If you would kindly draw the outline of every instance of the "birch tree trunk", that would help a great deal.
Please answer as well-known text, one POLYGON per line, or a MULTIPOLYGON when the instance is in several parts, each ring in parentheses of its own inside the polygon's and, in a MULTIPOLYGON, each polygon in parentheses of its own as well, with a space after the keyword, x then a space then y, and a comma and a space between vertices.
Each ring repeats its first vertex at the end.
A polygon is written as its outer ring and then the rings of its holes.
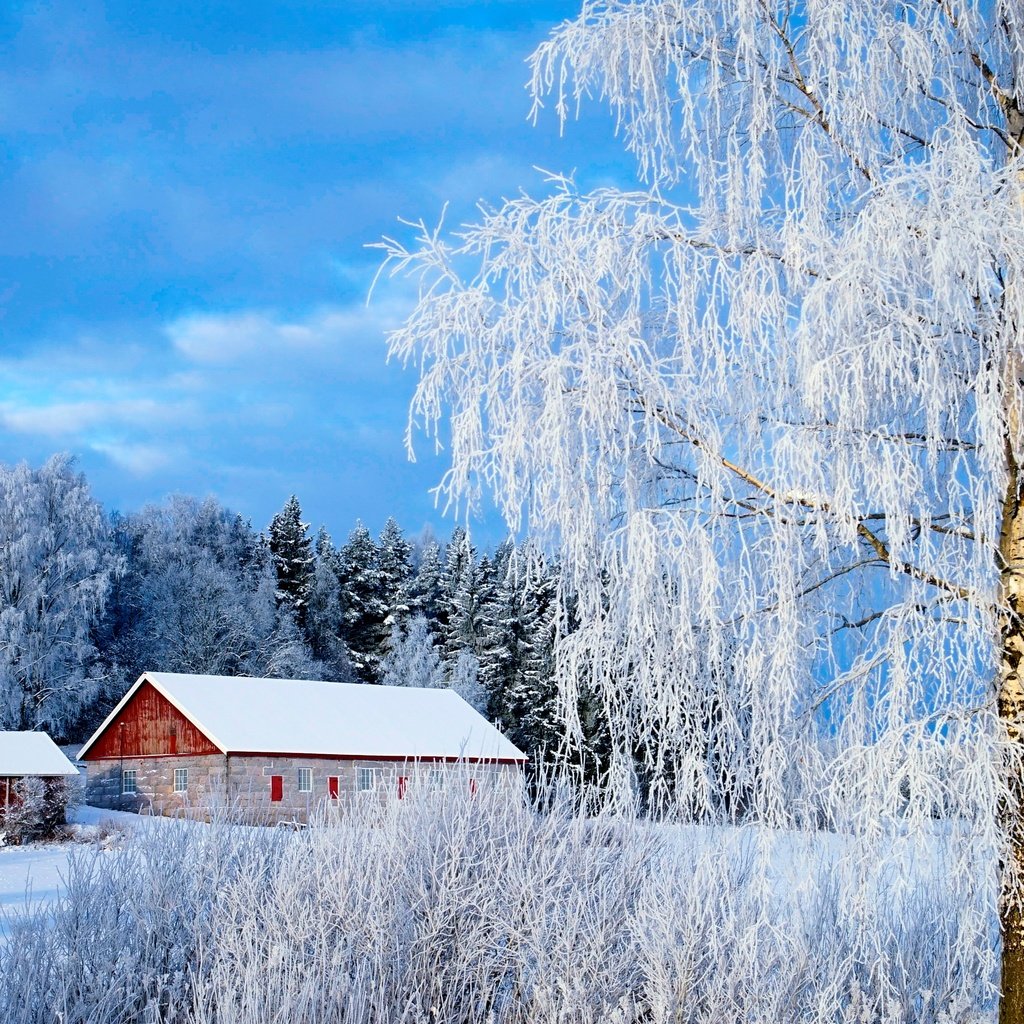
MULTIPOLYGON (((1024 616, 1024 510, 1021 499, 1021 477, 1012 448, 1008 441, 1009 479, 1003 513, 999 550, 1001 563, 1001 637, 998 702, 1000 717, 1005 724, 1009 740, 1015 744, 1021 743, 1024 723, 1024 616)), ((1002 956, 1000 1024, 1024 1024, 1024 918, 1017 893, 1004 889, 1001 906, 1002 956)), ((1010 780, 1011 799, 1004 809, 1010 856, 1016 862, 1009 866, 1012 875, 1024 872, 1024 832, 1020 812, 1022 780, 1014 775, 1010 780)), ((1009 758, 1011 770, 1017 759, 1009 758)))
MULTIPOLYGON (((1019 347, 1015 345, 1005 377, 1007 486, 1002 512, 999 548, 1000 564, 1000 649, 998 705, 1001 720, 1005 723, 1008 738, 1013 745, 1024 743, 1024 507, 1018 441, 1020 437, 1024 374, 1019 347)), ((1000 913, 1003 947, 1002 951, 1000 1024, 1024 1024, 1024 911, 1020 894, 1004 885, 1000 913)), ((1011 798, 1004 812, 1008 817, 1005 826, 1013 865, 1005 865, 1016 878, 1024 878, 1024 781, 1015 768, 1021 759, 1011 757, 1009 786, 1011 798)), ((1017 102, 1007 97, 1004 106, 1011 149, 1019 153, 1024 145, 1024 111, 1017 102)), ((1018 281, 1009 288, 1008 314, 1019 332, 1022 327, 1018 313, 1024 293, 1018 281)))

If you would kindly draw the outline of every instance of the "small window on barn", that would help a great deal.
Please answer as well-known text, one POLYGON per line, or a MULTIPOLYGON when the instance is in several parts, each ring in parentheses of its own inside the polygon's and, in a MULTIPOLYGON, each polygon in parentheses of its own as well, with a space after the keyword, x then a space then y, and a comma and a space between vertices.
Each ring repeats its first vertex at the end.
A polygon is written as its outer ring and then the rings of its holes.
POLYGON ((373 768, 359 767, 357 770, 357 790, 361 792, 367 792, 375 789, 377 780, 378 769, 373 768))
POLYGON ((437 768, 430 768, 427 774, 427 782, 430 788, 435 790, 442 789, 444 782, 444 773, 443 769, 437 768))
POLYGON ((187 792, 188 786, 188 768, 176 768, 174 771, 174 793, 183 793, 187 792))
POLYGON ((122 794, 135 794, 137 791, 137 771, 134 769, 127 769, 122 771, 122 794))
POLYGON ((307 767, 300 767, 298 770, 298 791, 301 793, 311 793, 313 788, 312 775, 312 769, 307 767))

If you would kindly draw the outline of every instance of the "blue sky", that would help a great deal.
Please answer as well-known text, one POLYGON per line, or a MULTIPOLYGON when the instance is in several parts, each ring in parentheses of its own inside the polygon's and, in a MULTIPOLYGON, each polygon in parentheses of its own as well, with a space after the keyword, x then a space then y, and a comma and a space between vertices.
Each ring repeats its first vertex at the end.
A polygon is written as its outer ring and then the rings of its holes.
MULTIPOLYGON (((628 174, 607 118, 596 110, 561 137, 553 114, 529 126, 525 59, 553 25, 577 12, 576 0, 461 2, 290 0, 283 2, 58 2, 6 3, 0 17, 0 461, 39 461, 56 449, 75 452, 104 505, 127 511, 174 491, 215 495, 262 528, 291 492, 298 493, 308 518, 343 538, 358 517, 376 531, 391 513, 413 534, 429 522, 442 535, 450 530, 428 494, 444 463, 429 456, 408 465, 401 442, 413 374, 385 364, 383 332, 408 310, 401 290, 391 289, 367 307, 365 300, 379 257, 367 244, 400 230, 396 217, 436 219, 450 200, 449 222, 471 218, 475 202, 542 187, 535 166, 582 173, 584 185, 628 174)), ((476 528, 484 541, 501 533, 491 516, 476 528)))

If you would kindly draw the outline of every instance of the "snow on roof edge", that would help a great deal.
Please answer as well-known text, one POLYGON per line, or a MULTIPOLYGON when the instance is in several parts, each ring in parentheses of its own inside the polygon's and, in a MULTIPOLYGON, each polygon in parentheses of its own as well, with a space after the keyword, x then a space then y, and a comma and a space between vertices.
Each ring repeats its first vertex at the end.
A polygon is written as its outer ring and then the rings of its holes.
POLYGON ((489 721, 453 690, 429 690, 422 688, 339 683, 327 680, 297 680, 255 677, 145 671, 80 750, 77 757, 83 758, 114 721, 144 682, 148 682, 224 753, 337 757, 443 759, 526 763, 530 758, 489 721), (372 738, 359 737, 365 742, 354 742, 350 735, 346 744, 333 739, 323 742, 324 736, 308 737, 312 742, 287 742, 298 738, 293 734, 284 738, 252 735, 239 736, 237 730, 243 726, 235 720, 236 706, 229 717, 214 699, 218 683, 236 686, 243 681, 260 685, 263 689, 294 685, 314 687, 313 695, 322 687, 332 696, 345 692, 365 698, 371 693, 431 694, 430 702, 442 711, 446 700, 465 731, 454 743, 450 734, 434 744, 420 728, 424 723, 414 715, 406 725, 410 732, 409 745, 388 751, 388 737, 379 744, 372 738), (199 694, 176 694, 176 690, 195 686, 202 683, 214 688, 199 694), (220 733, 221 726, 226 730, 222 739, 220 733), (208 716, 214 720, 212 729, 208 716))
POLYGON ((80 773, 47 733, 40 731, 0 731, 0 777, 47 777, 78 776, 80 773))

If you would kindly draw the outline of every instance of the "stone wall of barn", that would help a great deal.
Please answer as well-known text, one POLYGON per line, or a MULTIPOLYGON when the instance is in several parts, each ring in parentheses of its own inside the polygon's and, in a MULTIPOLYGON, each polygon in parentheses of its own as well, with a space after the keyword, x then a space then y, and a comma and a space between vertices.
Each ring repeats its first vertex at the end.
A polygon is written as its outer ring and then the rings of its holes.
POLYGON ((226 763, 223 754, 144 757, 107 758, 86 761, 85 765, 86 777, 85 802, 91 805, 109 809, 172 815, 212 804, 224 804, 226 791, 226 763), (185 792, 175 792, 175 769, 187 770, 185 792), (135 793, 124 792, 124 772, 134 772, 135 793))
POLYGON ((465 786, 468 792, 517 775, 522 769, 514 764, 474 764, 441 761, 399 762, 391 760, 240 755, 226 756, 220 754, 91 760, 87 765, 86 802, 101 807, 167 815, 186 813, 206 817, 216 808, 229 807, 239 816, 271 823, 285 821, 305 822, 317 807, 337 800, 402 798, 415 788, 446 785, 465 786), (186 793, 175 793, 175 769, 188 769, 186 793), (135 794, 123 794, 122 771, 135 771, 135 794), (279 779, 281 800, 271 801, 275 776, 279 779), (305 777, 309 791, 300 790, 300 769, 309 769, 305 777))

